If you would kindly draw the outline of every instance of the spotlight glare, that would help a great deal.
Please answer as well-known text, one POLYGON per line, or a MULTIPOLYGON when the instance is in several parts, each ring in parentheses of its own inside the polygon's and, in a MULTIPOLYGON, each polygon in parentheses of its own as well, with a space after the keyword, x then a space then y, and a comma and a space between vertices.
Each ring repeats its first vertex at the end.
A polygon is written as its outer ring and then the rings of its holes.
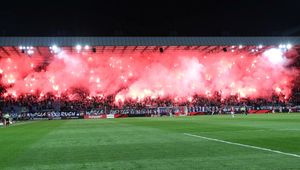
POLYGON ((80 45, 76 45, 75 49, 76 47, 76 50, 80 51, 82 48, 82 46, 80 45))
POLYGON ((286 45, 285 44, 281 44, 280 43, 279 48, 282 49, 286 48, 286 45))
POLYGON ((84 49, 87 50, 89 49, 89 46, 87 45, 85 45, 84 49))
POLYGON ((239 45, 239 49, 242 49, 244 47, 241 45, 239 45))
POLYGON ((271 48, 273 49, 270 49, 264 52, 263 55, 273 64, 280 64, 284 62, 284 59, 282 50, 275 48, 271 48))
POLYGON ((56 45, 52 45, 54 46, 51 47, 49 48, 54 50, 58 48, 56 45))
POLYGON ((29 50, 26 52, 30 55, 31 55, 35 52, 33 50, 29 50))
POLYGON ((286 47, 287 49, 291 49, 292 47, 292 45, 291 44, 287 44, 286 47))
POLYGON ((60 52, 60 48, 56 45, 54 45, 50 47, 51 50, 55 53, 56 53, 60 52))
POLYGON ((260 49, 264 46, 261 45, 259 45, 259 49, 260 49))

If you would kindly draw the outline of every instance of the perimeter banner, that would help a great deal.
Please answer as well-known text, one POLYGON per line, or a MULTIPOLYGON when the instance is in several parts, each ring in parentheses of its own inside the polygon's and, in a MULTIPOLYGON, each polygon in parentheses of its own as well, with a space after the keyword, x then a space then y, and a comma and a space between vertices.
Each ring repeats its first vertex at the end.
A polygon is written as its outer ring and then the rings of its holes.
POLYGON ((84 119, 106 119, 107 117, 107 115, 105 114, 101 114, 103 115, 84 115, 84 119))

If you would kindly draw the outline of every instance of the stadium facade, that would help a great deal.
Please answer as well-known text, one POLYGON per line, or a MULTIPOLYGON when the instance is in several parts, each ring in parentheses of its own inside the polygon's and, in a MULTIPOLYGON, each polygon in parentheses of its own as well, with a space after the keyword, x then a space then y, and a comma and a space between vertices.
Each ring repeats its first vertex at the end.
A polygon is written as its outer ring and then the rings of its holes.
POLYGON ((78 44, 88 44, 92 46, 224 46, 239 45, 256 46, 261 44, 264 45, 276 45, 290 43, 295 45, 300 44, 300 37, 0 37, 0 46, 15 46, 17 47, 21 45, 28 46, 51 46, 55 44, 59 46, 74 46, 78 44))
MULTIPOLYGON (((199 112, 203 113, 208 112, 206 105, 210 104, 209 113, 217 105, 219 110, 226 105, 225 111, 230 111, 230 106, 248 102, 242 99, 250 99, 265 98, 269 103, 264 105, 261 109, 269 112, 275 104, 278 111, 280 107, 280 101, 284 103, 285 109, 291 105, 300 104, 299 54, 300 48, 300 37, 0 37, 0 63, 1 97, 5 103, 12 98, 18 102, 19 98, 29 100, 30 96, 37 96, 35 104, 42 100, 50 100, 44 96, 50 93, 59 98, 64 97, 71 100, 89 99, 84 103, 75 103, 81 108, 69 107, 77 112, 82 110, 89 111, 94 108, 87 108, 83 106, 91 103, 92 97, 96 97, 101 106, 96 112, 100 114, 110 112, 117 113, 134 114, 141 113, 141 109, 114 110, 115 104, 122 108, 127 107, 127 99, 132 102, 141 103, 149 109, 142 113, 156 111, 161 102, 161 98, 168 98, 162 100, 166 107, 160 108, 161 112, 169 112, 169 105, 177 105, 176 110, 183 112, 199 112), (237 102, 232 102, 232 95, 237 102), (205 96, 205 100, 198 96, 205 96), (101 98, 105 97, 105 103, 101 98), (193 105, 188 109, 187 105, 193 105)), ((60 102, 51 99, 52 103, 50 110, 60 111, 64 109, 60 102), (56 102, 60 104, 52 104, 56 102)), ((24 106, 21 110, 38 110, 30 106, 24 106)), ((250 108, 256 108, 253 104, 250 108)), ((131 102, 131 107, 135 106, 131 102)))

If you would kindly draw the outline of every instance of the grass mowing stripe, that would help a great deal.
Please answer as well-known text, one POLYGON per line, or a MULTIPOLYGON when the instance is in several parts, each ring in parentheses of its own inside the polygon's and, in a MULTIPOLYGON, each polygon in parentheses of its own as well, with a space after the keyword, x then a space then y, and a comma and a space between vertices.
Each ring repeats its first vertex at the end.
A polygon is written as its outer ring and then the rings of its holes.
POLYGON ((17 159, 19 159, 21 155, 25 154, 26 152, 30 152, 30 148, 33 144, 38 142, 39 140, 50 132, 54 130, 64 122, 62 121, 37 121, 33 123, 26 123, 21 125, 23 126, 13 126, 5 128, 0 128, 0 166, 1 168, 6 167, 8 167, 15 164, 17 159))
POLYGON ((232 145, 235 145, 244 147, 256 149, 260 150, 267 151, 280 154, 291 156, 295 157, 300 158, 300 155, 290 153, 282 152, 277 150, 273 150, 271 149, 265 148, 249 145, 243 144, 232 142, 222 140, 218 139, 212 138, 196 135, 191 134, 187 133, 185 133, 183 134, 188 136, 200 138, 213 141, 224 143, 232 145))

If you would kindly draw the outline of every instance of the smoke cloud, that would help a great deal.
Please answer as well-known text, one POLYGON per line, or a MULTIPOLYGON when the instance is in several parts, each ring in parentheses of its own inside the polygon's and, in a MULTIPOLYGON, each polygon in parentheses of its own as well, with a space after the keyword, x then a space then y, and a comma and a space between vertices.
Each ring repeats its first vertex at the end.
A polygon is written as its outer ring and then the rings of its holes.
POLYGON ((248 97, 252 98, 263 97, 268 97, 275 93, 290 96, 293 81, 298 74, 298 70, 287 66, 299 55, 295 52, 287 57, 284 52, 276 48, 266 50, 259 53, 254 53, 244 50, 236 52, 220 52, 207 53, 179 50, 166 50, 162 53, 156 52, 132 52, 116 53, 107 51, 102 53, 80 52, 70 52, 62 50, 51 58, 48 64, 44 69, 37 71, 37 67, 41 66, 41 62, 35 58, 42 58, 37 54, 31 57, 13 57, 0 59, 0 73, 2 76, 1 83, 6 86, 7 92, 3 95, 11 95, 16 96, 27 93, 32 93, 42 95, 51 92, 58 96, 64 93, 70 93, 71 89, 76 88, 83 88, 88 90, 90 96, 100 95, 105 96, 112 94, 116 96, 117 101, 131 98, 140 100, 146 97, 156 98, 169 96, 174 98, 179 97, 188 99, 195 94, 201 95, 210 96, 216 91, 220 92, 223 98, 237 94, 241 97, 248 97))

